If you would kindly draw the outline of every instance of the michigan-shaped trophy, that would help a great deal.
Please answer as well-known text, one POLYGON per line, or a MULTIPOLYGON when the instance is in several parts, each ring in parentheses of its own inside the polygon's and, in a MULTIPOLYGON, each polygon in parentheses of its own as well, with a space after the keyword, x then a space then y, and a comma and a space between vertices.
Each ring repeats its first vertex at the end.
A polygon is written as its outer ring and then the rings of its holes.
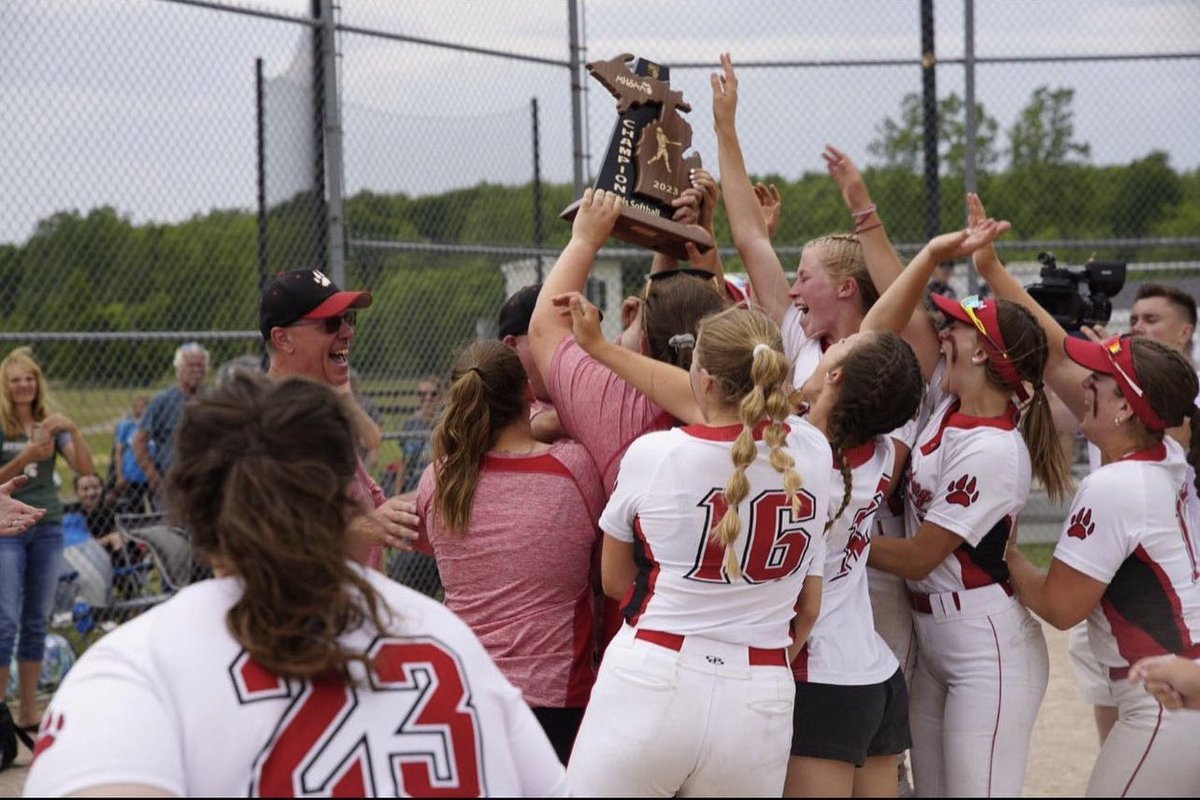
MULTIPOLYGON (((691 241, 703 252, 714 246, 711 237, 699 227, 683 225, 671 220, 676 209, 670 204, 690 186, 689 171, 701 166, 700 155, 693 153, 685 155, 691 147, 692 129, 680 113, 691 111, 681 92, 669 89, 669 68, 626 53, 609 60, 587 63, 587 69, 617 100, 618 119, 605 159, 594 186, 624 196, 625 204, 613 234, 622 240, 685 260, 688 256, 684 244, 691 241)), ((561 213, 562 218, 572 221, 580 204, 578 200, 561 213)))

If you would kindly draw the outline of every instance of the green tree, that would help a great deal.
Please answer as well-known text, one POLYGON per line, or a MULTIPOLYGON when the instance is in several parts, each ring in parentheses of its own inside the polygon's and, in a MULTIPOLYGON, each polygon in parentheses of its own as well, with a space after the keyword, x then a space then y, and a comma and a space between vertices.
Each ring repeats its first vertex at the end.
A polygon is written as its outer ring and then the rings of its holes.
POLYGON ((1090 145, 1074 139, 1073 89, 1062 87, 1052 90, 1045 85, 1034 90, 1029 103, 1020 113, 1018 119, 1008 131, 1010 166, 1015 169, 1031 166, 1060 165, 1086 162, 1090 157, 1090 145))
MULTIPOLYGON (((909 93, 902 98, 898 120, 888 117, 876 126, 877 137, 868 146, 868 152, 882 160, 885 168, 898 168, 916 173, 922 169, 924 148, 924 112, 921 94, 909 93)), ((967 144, 966 102, 954 93, 938 101, 938 127, 939 159, 949 174, 960 174, 964 173, 967 144)), ((995 142, 999 126, 996 120, 986 114, 982 104, 977 103, 975 112, 976 122, 976 166, 982 172, 995 166, 1000 161, 995 142)))

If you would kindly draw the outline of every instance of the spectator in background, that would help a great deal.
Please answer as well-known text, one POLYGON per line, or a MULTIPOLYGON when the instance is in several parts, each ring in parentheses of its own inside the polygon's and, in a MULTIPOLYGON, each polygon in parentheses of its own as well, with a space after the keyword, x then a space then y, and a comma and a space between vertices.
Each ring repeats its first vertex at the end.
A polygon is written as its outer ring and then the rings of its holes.
POLYGON ((41 520, 22 532, 0 536, 0 688, 9 685, 11 659, 15 643, 18 663, 19 703, 15 721, 26 730, 36 729, 39 718, 36 697, 49 621, 63 551, 62 506, 54 481, 55 460, 61 452, 75 474, 93 474, 92 454, 77 425, 63 414, 53 412, 44 375, 29 347, 19 347, 8 354, 0 364, 0 421, 4 440, 0 452, 0 483, 23 474, 29 481, 11 497, 46 511, 41 520))
POLYGON ((205 382, 209 367, 209 353, 202 345, 189 341, 176 349, 173 360, 177 383, 155 395, 148 405, 132 439, 132 446, 136 461, 145 475, 156 511, 163 509, 161 493, 163 478, 171 466, 173 451, 172 440, 186 402, 200 392, 205 382))
POLYGON ((444 386, 442 378, 434 373, 423 377, 417 387, 417 411, 402 423, 400 431, 402 455, 399 473, 405 477, 399 490, 402 495, 416 490, 421 476, 432 457, 431 436, 442 407, 444 386))
POLYGON ((1138 289, 1130 318, 1131 333, 1135 336, 1145 336, 1160 342, 1176 350, 1192 361, 1192 341, 1197 321, 1197 304, 1194 297, 1175 286, 1158 283, 1143 283, 1138 289))
MULTIPOLYGON (((117 527, 116 517, 121 511, 104 496, 102 480, 96 475, 76 475, 74 482, 76 501, 64 505, 64 514, 77 514, 81 516, 88 533, 107 553, 115 571, 139 562, 143 558, 140 547, 126 538, 117 527)), ((128 594, 135 584, 126 575, 114 579, 114 587, 120 594, 128 594)))
POLYGON ((545 443, 551 443, 565 436, 530 348, 528 334, 529 324, 541 287, 540 283, 523 287, 507 299, 499 311, 498 336, 507 347, 515 350, 525 371, 533 398, 530 404, 530 419, 534 438, 545 443))
MULTIPOLYGON (((149 402, 149 398, 142 396, 134 398, 132 413, 122 418, 117 424, 114 436, 113 459, 115 473, 114 504, 120 512, 135 513, 145 512, 150 493, 148 477, 138 462, 132 443, 149 402)), ((152 458, 158 446, 151 441, 150 447, 152 458)))

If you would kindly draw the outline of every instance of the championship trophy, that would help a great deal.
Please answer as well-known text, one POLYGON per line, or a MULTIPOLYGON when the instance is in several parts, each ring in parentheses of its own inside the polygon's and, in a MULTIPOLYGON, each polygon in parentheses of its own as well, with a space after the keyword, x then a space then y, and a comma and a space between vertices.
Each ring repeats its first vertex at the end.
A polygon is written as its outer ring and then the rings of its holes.
MULTIPOLYGON (((680 114, 691 110, 680 92, 669 89, 669 68, 626 53, 609 60, 587 63, 586 68, 617 100, 618 120, 594 188, 620 194, 625 200, 621 215, 614 227, 613 235, 625 241, 684 260, 689 259, 684 244, 692 241, 701 252, 711 249, 713 242, 709 234, 698 226, 686 226, 671 219, 676 209, 669 204, 690 187, 689 171, 701 166, 700 155, 693 153, 684 157, 692 142, 692 128, 680 114)), ((581 201, 575 201, 559 215, 569 221, 574 219, 581 201)))

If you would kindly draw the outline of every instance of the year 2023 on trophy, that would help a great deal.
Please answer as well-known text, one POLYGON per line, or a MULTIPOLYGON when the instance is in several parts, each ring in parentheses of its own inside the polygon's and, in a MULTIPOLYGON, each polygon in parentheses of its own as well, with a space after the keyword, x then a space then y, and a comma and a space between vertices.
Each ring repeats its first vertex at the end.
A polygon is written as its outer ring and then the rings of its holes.
MULTIPOLYGON (((626 199, 621 217, 614 227, 614 237, 687 261, 685 243, 691 241, 702 253, 714 246, 711 237, 699 227, 683 225, 671 219, 676 209, 669 204, 691 185, 689 171, 701 166, 700 155, 683 155, 691 147, 692 133, 690 125, 679 113, 692 110, 680 92, 669 89, 669 68, 626 53, 609 60, 587 63, 586 68, 617 100, 618 120, 594 188, 617 193, 626 199)), ((569 221, 574 219, 581 201, 575 201, 559 215, 569 221)))

